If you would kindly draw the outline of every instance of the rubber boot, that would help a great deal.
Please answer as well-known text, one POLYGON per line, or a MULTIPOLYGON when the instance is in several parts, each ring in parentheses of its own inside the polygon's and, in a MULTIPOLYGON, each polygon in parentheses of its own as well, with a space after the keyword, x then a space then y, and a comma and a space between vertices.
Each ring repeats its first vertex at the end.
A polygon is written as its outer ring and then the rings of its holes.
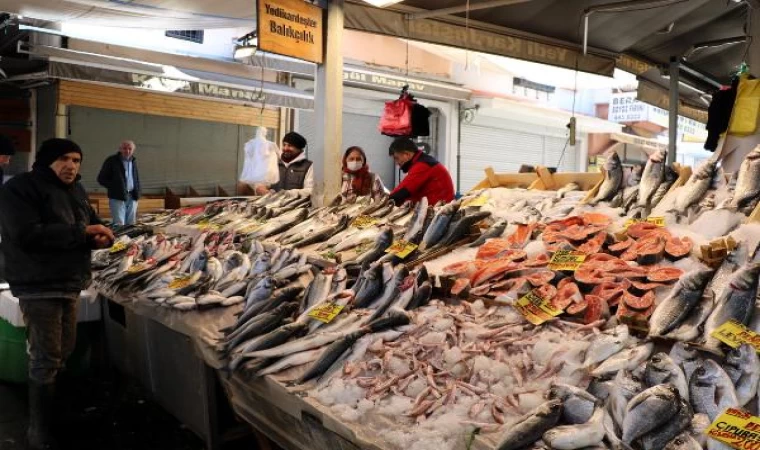
POLYGON ((54 410, 55 384, 40 384, 29 381, 29 426, 27 436, 27 448, 30 450, 53 450, 58 448, 51 435, 54 410))

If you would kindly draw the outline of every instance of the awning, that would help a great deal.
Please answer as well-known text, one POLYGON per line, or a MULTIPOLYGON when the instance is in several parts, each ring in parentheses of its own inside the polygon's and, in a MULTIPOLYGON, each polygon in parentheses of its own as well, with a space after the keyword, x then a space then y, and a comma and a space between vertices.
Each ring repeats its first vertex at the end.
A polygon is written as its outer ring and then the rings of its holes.
POLYGON ((659 150, 668 150, 668 145, 655 140, 625 133, 612 133, 610 136, 612 140, 621 143, 635 145, 641 148, 646 153, 649 155, 659 150))
POLYGON ((137 89, 184 95, 200 98, 221 100, 256 106, 266 105, 309 110, 315 108, 312 94, 283 85, 270 82, 141 61, 132 60, 45 46, 30 46, 26 49, 31 56, 48 60, 47 74, 51 78, 106 83, 137 89))
MULTIPOLYGON (((638 88, 637 99, 641 101, 663 109, 669 112, 670 101, 670 97, 668 89, 657 83, 640 79, 638 88)), ((693 96, 693 93, 684 93, 685 88, 680 88, 681 100, 679 100, 679 115, 689 118, 706 125, 708 117, 706 108, 698 108, 692 105, 687 104, 683 99, 693 96)))

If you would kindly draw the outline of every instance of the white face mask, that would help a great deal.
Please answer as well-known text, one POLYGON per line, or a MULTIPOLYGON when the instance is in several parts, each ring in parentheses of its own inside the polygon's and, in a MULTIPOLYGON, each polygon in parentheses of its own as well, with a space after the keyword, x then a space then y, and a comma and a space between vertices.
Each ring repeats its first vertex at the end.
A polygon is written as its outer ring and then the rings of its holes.
POLYGON ((348 162, 347 163, 347 168, 352 171, 356 171, 362 168, 363 167, 363 163, 359 161, 350 161, 348 162))

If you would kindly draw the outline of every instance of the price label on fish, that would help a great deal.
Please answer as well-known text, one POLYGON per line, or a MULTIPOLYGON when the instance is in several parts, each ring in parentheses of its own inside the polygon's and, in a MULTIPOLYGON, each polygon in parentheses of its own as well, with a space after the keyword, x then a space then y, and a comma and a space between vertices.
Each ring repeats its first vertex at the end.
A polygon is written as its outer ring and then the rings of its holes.
POLYGON ((719 340, 732 348, 737 348, 746 343, 754 347, 756 351, 760 352, 760 335, 736 320, 731 319, 720 326, 711 333, 712 337, 719 340))
POLYGON ((365 229, 374 226, 379 220, 370 216, 363 215, 358 217, 352 222, 351 226, 355 228, 361 229, 365 229))
POLYGON ((169 283, 168 288, 171 289, 180 289, 185 287, 189 285, 191 281, 192 277, 192 275, 186 275, 188 276, 184 276, 176 278, 169 283))
POLYGON ((735 408, 728 408, 724 413, 717 417, 715 421, 705 430, 705 434, 712 439, 725 443, 733 448, 742 450, 747 449, 756 449, 760 448, 760 418, 735 408))
POLYGON ((664 217, 649 217, 645 219, 628 219, 625 223, 625 229, 628 229, 631 225, 644 222, 652 224, 658 227, 663 227, 666 225, 664 217))
POLYGON ((404 260, 407 257, 418 248, 418 245, 409 242, 404 240, 398 240, 393 242, 393 244, 384 252, 386 253, 394 255, 404 260))
POLYGON ((313 318, 326 324, 332 322, 335 318, 345 307, 344 305, 339 305, 332 303, 327 303, 327 304, 319 306, 313 309, 308 315, 308 316, 313 318))
POLYGON ((127 243, 122 241, 120 242, 116 242, 110 249, 110 253, 112 254, 120 252, 126 249, 127 247, 127 243))
POLYGON ((555 252, 550 261, 548 267, 550 270, 559 271, 576 271, 585 261, 588 256, 584 253, 578 251, 560 250, 555 252))
POLYGON ((535 325, 539 325, 550 320, 564 312, 552 306, 549 301, 542 298, 537 290, 535 289, 516 301, 515 307, 529 322, 535 325))
POLYGON ((480 195, 480 196, 468 199, 464 201, 463 202, 461 206, 464 207, 480 207, 484 206, 487 202, 489 198, 485 195, 480 195))

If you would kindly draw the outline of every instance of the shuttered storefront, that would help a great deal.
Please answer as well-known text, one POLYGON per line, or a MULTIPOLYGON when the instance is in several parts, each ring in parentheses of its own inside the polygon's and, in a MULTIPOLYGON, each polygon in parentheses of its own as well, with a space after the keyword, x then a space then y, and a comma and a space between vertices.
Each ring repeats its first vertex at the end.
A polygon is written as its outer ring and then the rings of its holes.
POLYGON ((481 116, 477 116, 472 123, 463 123, 461 129, 460 144, 461 164, 461 191, 466 192, 485 178, 484 169, 490 166, 498 173, 516 173, 522 164, 536 166, 557 167, 557 171, 577 171, 577 149, 580 143, 573 147, 566 145, 567 138, 562 136, 563 130, 512 122, 507 124, 505 120, 481 116))
POLYGON ((68 107, 68 136, 82 146, 85 154, 82 171, 84 185, 90 193, 106 192, 96 181, 101 164, 106 157, 116 152, 120 142, 126 139, 135 141, 137 148, 135 155, 139 166, 142 185, 146 194, 162 194, 167 186, 183 196, 190 185, 202 195, 213 195, 217 186, 233 194, 243 165, 243 145, 254 136, 256 126, 267 126, 269 139, 278 139, 279 109, 259 109, 222 101, 205 100, 174 95, 154 93, 87 83, 73 82, 62 80, 59 87, 59 103, 68 107))

